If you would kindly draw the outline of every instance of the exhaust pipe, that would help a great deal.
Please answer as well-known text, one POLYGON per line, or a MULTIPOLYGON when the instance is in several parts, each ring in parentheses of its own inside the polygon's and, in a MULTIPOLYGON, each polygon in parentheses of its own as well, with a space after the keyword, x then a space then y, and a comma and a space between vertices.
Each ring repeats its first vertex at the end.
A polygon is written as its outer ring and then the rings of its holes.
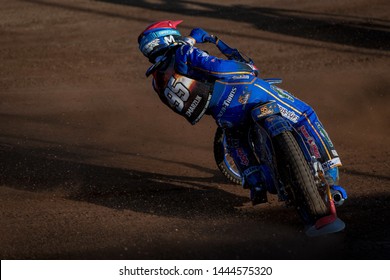
POLYGON ((344 203, 345 199, 340 191, 332 189, 329 191, 331 191, 331 195, 335 205, 337 206, 341 206, 344 203))

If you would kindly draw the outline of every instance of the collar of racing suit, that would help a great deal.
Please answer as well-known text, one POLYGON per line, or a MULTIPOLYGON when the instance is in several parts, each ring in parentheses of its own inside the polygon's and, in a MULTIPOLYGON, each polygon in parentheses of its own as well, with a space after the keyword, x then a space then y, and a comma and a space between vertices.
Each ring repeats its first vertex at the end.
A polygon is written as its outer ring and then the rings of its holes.
POLYGON ((174 44, 170 47, 169 47, 165 53, 160 56, 159 55, 156 59, 156 62, 147 69, 146 73, 145 74, 147 78, 162 66, 166 63, 163 62, 166 62, 170 60, 173 56, 174 51, 184 43, 177 43, 179 44, 174 44))

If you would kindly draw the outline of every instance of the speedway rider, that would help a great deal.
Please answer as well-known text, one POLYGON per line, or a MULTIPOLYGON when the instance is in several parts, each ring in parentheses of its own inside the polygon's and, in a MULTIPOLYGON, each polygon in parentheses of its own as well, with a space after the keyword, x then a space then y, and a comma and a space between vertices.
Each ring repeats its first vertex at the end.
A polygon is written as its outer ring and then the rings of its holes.
POLYGON ((322 165, 326 171, 326 177, 330 185, 338 184, 338 167, 342 164, 335 149, 324 128, 312 108, 289 93, 277 87, 273 86, 266 88, 257 80, 258 70, 252 64, 229 59, 221 59, 211 55, 194 46, 197 43, 213 42, 228 58, 231 54, 224 44, 216 37, 212 36, 200 28, 193 29, 188 37, 182 37, 176 26, 183 21, 175 21, 167 20, 154 23, 148 26, 138 37, 139 48, 153 65, 147 70, 146 75, 153 74, 153 87, 162 101, 177 113, 183 116, 192 124, 198 122, 204 114, 211 115, 216 121, 218 126, 222 127, 226 134, 228 150, 243 178, 243 187, 250 189, 250 195, 253 205, 267 202, 267 184, 274 184, 267 180, 266 172, 270 172, 269 167, 259 162, 252 150, 246 132, 251 109, 258 104, 272 100, 276 101, 282 114, 301 134, 310 147, 311 153, 322 165))

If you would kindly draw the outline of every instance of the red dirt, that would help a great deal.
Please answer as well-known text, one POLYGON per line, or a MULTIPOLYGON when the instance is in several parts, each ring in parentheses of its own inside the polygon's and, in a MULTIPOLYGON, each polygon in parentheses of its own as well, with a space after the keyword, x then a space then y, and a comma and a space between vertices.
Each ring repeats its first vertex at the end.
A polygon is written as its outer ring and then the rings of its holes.
MULTIPOLYGON (((72 1, 21 0, 3 2, 0 17, 0 259, 388 259, 390 255, 389 201, 390 197, 389 140, 390 131, 389 120, 390 23, 388 1, 295 1, 292 8, 285 7, 282 1, 229 1, 175 1, 175 7, 159 1, 72 1), (187 35, 193 27, 202 27, 248 54, 256 61, 263 77, 280 77, 284 79, 283 87, 313 106, 327 129, 342 159, 341 184, 349 191, 349 200, 337 211, 348 227, 341 233, 315 238, 305 237, 299 220, 293 210, 285 208, 272 197, 270 204, 251 207, 247 191, 226 181, 217 169, 212 156, 212 141, 216 126, 209 116, 193 127, 161 103, 143 74, 149 65, 138 49, 136 38, 148 23, 167 18, 184 20, 181 31, 187 35)), ((205 46, 211 53, 218 54, 211 46, 205 46)))

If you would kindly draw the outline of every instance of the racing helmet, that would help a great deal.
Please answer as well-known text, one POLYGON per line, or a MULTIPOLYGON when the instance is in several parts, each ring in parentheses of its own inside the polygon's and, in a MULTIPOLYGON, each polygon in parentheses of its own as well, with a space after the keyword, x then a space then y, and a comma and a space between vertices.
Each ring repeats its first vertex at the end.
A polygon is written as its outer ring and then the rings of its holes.
POLYGON ((182 37, 180 33, 176 28, 178 24, 182 23, 182 20, 175 21, 169 20, 165 20, 163 21, 155 22, 150 25, 139 35, 138 40, 139 48, 142 53, 148 58, 150 62, 154 63, 156 58, 164 53, 173 45, 176 45, 182 41, 182 37))

